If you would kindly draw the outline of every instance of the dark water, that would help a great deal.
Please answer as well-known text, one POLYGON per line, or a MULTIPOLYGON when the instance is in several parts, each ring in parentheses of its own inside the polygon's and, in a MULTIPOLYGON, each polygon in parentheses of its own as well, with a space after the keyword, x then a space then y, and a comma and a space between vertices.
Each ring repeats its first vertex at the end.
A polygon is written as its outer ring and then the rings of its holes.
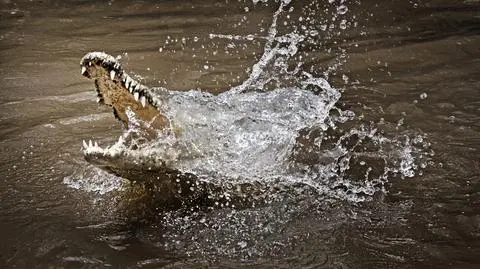
MULTIPOLYGON (((246 79, 264 51, 264 38, 246 38, 249 34, 264 36, 280 3, 247 1, 113 1, 102 3, 94 1, 2 1, 0 8, 0 139, 1 150, 0 265, 4 268, 196 268, 200 267, 255 268, 478 268, 480 264, 480 124, 480 5, 478 1, 345 1, 345 15, 340 1, 291 1, 279 17, 278 32, 284 33, 307 26, 312 29, 335 24, 340 30, 311 35, 294 57, 288 58, 291 67, 300 62, 304 71, 327 77, 330 84, 343 92, 337 107, 355 112, 355 118, 337 126, 339 130, 373 124, 387 137, 424 137, 418 144, 424 158, 409 165, 418 165, 411 176, 391 175, 382 191, 378 191, 362 203, 309 191, 285 195, 265 206, 237 209, 216 207, 193 212, 188 207, 167 212, 150 199, 136 194, 133 186, 127 195, 119 190, 119 178, 93 170, 83 158, 81 140, 93 138, 103 142, 113 142, 123 131, 109 109, 96 105, 92 82, 80 77, 79 61, 86 52, 98 50, 122 56, 122 62, 130 73, 141 75, 145 85, 161 85, 173 90, 198 88, 215 93, 225 91, 246 79), (237 39, 213 37, 210 33, 244 37, 237 39), (81 177, 80 181, 65 180, 81 177)), ((281 76, 276 83, 291 84, 287 76, 281 76)))

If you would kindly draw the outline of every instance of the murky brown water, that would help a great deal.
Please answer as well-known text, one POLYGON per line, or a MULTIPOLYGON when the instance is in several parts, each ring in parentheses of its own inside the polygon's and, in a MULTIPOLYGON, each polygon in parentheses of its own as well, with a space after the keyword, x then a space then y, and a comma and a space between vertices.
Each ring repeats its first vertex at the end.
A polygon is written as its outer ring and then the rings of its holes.
MULTIPOLYGON (((301 48, 303 69, 318 75, 337 62, 332 55, 344 48, 347 62, 330 73, 328 82, 343 91, 338 106, 356 112, 356 118, 349 125, 373 122, 389 135, 425 134, 424 147, 429 156, 411 178, 394 177, 389 180, 385 192, 378 192, 369 202, 355 203, 338 199, 320 199, 313 192, 275 202, 262 208, 246 208, 233 213, 230 209, 216 208, 189 214, 187 209, 165 212, 148 201, 130 200, 112 189, 107 174, 88 174, 81 149, 83 139, 94 138, 99 141, 113 141, 123 132, 109 109, 96 105, 92 82, 80 76, 79 61, 85 53, 96 50, 123 55, 122 62, 129 73, 139 74, 146 85, 161 85, 173 90, 198 88, 213 92, 222 92, 246 79, 252 66, 263 53, 264 40, 211 38, 210 34, 264 36, 279 3, 255 4, 245 1, 111 1, 103 3, 79 1, 3 1, 0 5, 0 177, 3 181, 0 185, 0 265, 4 268, 196 268, 200 267, 291 268, 477 268, 480 264, 480 93, 480 3, 476 1, 367 1, 347 2, 349 22, 358 24, 323 39, 319 37, 301 48), (81 173, 103 184, 78 187, 66 184, 64 178, 81 173)), ((290 21, 282 17, 278 32, 297 26, 302 7, 319 2, 317 9, 331 4, 326 1, 293 1, 290 21)), ((319 12, 307 14, 321 22, 325 13, 319 12)), ((340 6, 340 1, 331 1, 332 5, 340 6)))

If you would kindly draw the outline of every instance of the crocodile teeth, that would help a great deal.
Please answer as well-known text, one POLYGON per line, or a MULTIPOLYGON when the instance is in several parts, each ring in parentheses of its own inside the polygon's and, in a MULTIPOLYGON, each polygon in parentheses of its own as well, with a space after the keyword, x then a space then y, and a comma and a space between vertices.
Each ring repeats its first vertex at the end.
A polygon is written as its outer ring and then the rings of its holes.
POLYGON ((85 149, 89 147, 88 146, 85 140, 81 141, 83 142, 83 146, 85 149))
POLYGON ((143 107, 147 106, 146 105, 146 100, 145 96, 141 96, 140 99, 140 101, 143 107))
POLYGON ((92 140, 89 140, 88 146, 90 147, 94 147, 93 146, 92 140))
POLYGON ((140 93, 136 92, 133 94, 136 101, 140 100, 139 99, 139 94, 140 93))
POLYGON ((97 142, 94 142, 94 145, 97 149, 99 146, 97 142))
POLYGON ((135 91, 136 86, 133 81, 132 82, 129 88, 130 93, 133 93, 134 89, 135 91))
POLYGON ((129 88, 131 83, 131 79, 127 76, 125 80, 125 85, 128 89, 129 88))
POLYGON ((86 67, 84 66, 82 66, 81 73, 82 76, 85 72, 86 70, 86 67))
POLYGON ((115 71, 113 70, 110 71, 110 76, 111 80, 114 80, 115 76, 115 71))
POLYGON ((97 101, 96 99, 97 103, 100 103, 101 99, 100 97, 97 97, 97 101))

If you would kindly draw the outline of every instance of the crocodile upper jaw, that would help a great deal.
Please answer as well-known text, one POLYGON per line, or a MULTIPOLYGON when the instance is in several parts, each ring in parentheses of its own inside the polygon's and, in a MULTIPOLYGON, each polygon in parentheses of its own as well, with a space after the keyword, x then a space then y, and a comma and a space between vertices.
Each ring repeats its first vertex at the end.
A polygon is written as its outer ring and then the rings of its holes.
POLYGON ((86 77, 95 80, 95 85, 97 93, 97 102, 112 107, 114 112, 115 117, 123 122, 126 127, 129 123, 128 110, 133 111, 135 115, 142 123, 143 127, 150 129, 164 130, 170 126, 169 120, 159 111, 158 106, 160 101, 152 94, 151 89, 139 83, 128 75, 123 69, 119 61, 112 56, 101 52, 90 52, 83 57, 80 63, 81 69, 81 74, 86 77))

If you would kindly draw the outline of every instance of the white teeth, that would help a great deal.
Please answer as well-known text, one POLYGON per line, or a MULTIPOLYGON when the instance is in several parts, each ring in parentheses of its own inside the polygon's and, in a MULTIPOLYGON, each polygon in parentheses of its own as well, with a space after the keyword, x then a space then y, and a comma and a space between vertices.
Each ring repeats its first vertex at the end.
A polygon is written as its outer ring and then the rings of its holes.
POLYGON ((119 136, 118 143, 122 144, 124 140, 122 136, 119 136))
POLYGON ((102 98, 97 97, 97 101, 96 99, 97 103, 100 103, 101 99, 102 98))
POLYGON ((129 88, 130 86, 131 81, 129 77, 127 76, 126 75, 125 84, 126 88, 129 88))
POLYGON ((141 96, 140 99, 140 101, 143 107, 147 106, 146 105, 146 100, 145 96, 141 96))
POLYGON ((89 139, 88 143, 84 140, 82 141, 83 147, 83 149, 84 153, 88 154, 89 153, 101 152, 105 150, 103 149, 99 146, 97 142, 90 140, 89 139))
POLYGON ((139 99, 139 94, 140 93, 136 92, 133 94, 136 101, 140 100, 139 99))
POLYGON ((135 91, 136 86, 135 81, 134 83, 133 79, 129 87, 130 92, 133 93, 134 89, 135 91))
POLYGON ((92 62, 88 62, 88 65, 91 66, 92 66, 92 62))
POLYGON ((84 66, 82 66, 81 73, 82 76, 85 72, 86 70, 86 67, 84 66))
POLYGON ((111 80, 114 80, 115 76, 115 71, 113 70, 110 71, 110 76, 111 80))

